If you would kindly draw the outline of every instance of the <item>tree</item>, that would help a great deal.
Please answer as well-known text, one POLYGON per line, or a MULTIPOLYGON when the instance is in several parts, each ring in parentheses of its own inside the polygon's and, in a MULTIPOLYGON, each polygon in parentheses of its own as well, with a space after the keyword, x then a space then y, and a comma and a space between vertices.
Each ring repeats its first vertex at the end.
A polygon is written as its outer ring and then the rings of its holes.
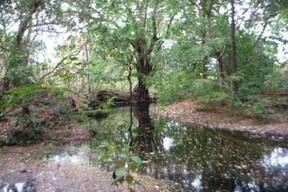
POLYGON ((87 7, 83 10, 91 9, 97 12, 97 16, 89 15, 86 20, 90 26, 95 35, 95 38, 101 39, 102 46, 112 46, 110 50, 110 55, 119 61, 120 60, 128 63, 128 60, 132 60, 135 67, 138 83, 134 90, 133 97, 138 102, 149 102, 149 92, 146 80, 155 70, 157 64, 153 62, 154 59, 160 51, 165 40, 169 35, 169 31, 176 13, 171 10, 168 1, 153 1, 145 0, 141 2, 135 2, 124 0, 119 1, 103 2, 97 2, 87 7), (123 55, 119 54, 119 52, 127 54, 123 55), (116 55, 121 58, 115 58, 116 55), (91 21, 91 17, 93 21, 91 25, 91 21), (134 59, 126 59, 132 57, 134 59))
MULTIPOLYGON (((235 9, 234 0, 230 0, 231 8, 231 33, 230 31, 231 39, 231 59, 232 69, 232 73, 234 77, 237 76, 238 69, 237 56, 236 39, 236 34, 235 36, 236 31, 235 20, 235 9)), ((235 93, 239 92, 238 91, 238 84, 236 80, 234 78, 232 81, 232 88, 235 93)))
MULTIPOLYGON (((27 10, 25 10, 19 15, 23 15, 21 19, 20 18, 20 23, 13 43, 13 47, 9 57, 8 62, 6 68, 5 80, 4 85, 4 89, 8 89, 9 87, 13 87, 18 86, 27 82, 30 79, 27 79, 27 75, 29 75, 22 70, 20 72, 19 70, 19 66, 23 69, 27 66, 28 62, 28 51, 24 46, 24 35, 27 30, 28 30, 34 14, 41 9, 42 3, 40 0, 38 1, 29 1, 28 5, 27 6, 27 10)), ((20 5, 21 9, 24 5, 20 5)))
POLYGON ((33 81, 33 65, 38 62, 33 61, 32 56, 37 50, 41 49, 41 42, 36 38, 39 32, 44 32, 46 31, 53 32, 54 30, 53 26, 63 24, 66 18, 62 17, 63 13, 60 0, 51 1, 41 0, 22 0, 20 1, 13 0, 9 1, 3 1, 0 5, 2 18, 0 20, 1 46, 3 41, 5 46, 0 48, 1 53, 5 52, 6 58, 4 63, 5 69, 4 85, 2 86, 6 89, 32 83, 33 81), (17 30, 14 29, 16 25, 17 30))

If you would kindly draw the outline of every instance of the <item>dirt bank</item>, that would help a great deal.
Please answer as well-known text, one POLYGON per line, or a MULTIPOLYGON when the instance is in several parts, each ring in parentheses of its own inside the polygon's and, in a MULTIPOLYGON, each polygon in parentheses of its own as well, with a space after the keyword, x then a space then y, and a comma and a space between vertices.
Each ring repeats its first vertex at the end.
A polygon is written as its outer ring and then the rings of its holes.
POLYGON ((209 106, 200 104, 194 101, 184 101, 180 102, 177 102, 165 107, 162 109, 158 108, 154 109, 157 113, 163 116, 178 120, 184 123, 191 123, 199 126, 204 127, 215 129, 219 129, 235 131, 239 131, 248 134, 252 136, 262 136, 267 137, 272 139, 287 140, 288 138, 288 113, 285 119, 285 114, 280 118, 278 122, 273 121, 269 123, 264 124, 258 121, 257 119, 235 113, 224 107, 218 106, 209 106))
POLYGON ((57 96, 50 92, 45 90, 36 94, 29 101, 23 104, 9 107, 3 111, 3 117, 0 121, 0 145, 6 145, 29 144, 43 141, 52 140, 56 141, 62 144, 78 141, 83 141, 89 139, 89 131, 86 125, 78 123, 72 115, 76 113, 76 109, 71 106, 72 99, 57 96))

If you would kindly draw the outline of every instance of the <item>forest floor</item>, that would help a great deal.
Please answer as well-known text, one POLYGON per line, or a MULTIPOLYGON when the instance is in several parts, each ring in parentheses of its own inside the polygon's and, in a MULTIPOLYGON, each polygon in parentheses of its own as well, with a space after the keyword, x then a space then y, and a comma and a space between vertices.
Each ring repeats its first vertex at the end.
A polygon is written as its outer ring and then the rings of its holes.
POLYGON ((154 109, 156 113, 166 117, 171 118, 184 123, 194 124, 199 126, 204 127, 215 129, 220 129, 232 131, 239 131, 254 136, 261 136, 268 137, 274 139, 278 139, 283 140, 288 138, 288 111, 279 114, 275 114, 278 118, 274 120, 267 123, 264 123, 258 120, 254 117, 249 116, 239 112, 234 111, 224 106, 218 105, 209 105, 201 104, 195 101, 189 100, 184 101, 175 102, 163 108, 158 108, 154 109))
MULTIPOLYGON (((108 192, 121 192, 128 191, 127 185, 121 185, 118 187, 112 185, 112 173, 104 171, 98 168, 73 162, 62 164, 58 162, 47 162, 43 161, 43 156, 54 148, 54 146, 49 144, 36 144, 28 146, 7 146, 0 148, 0 178, 3 176, 10 179, 9 183, 20 183, 19 176, 23 182, 31 177, 34 181, 37 191, 46 192, 56 191, 57 192, 78 192, 82 191, 91 192, 99 191, 108 192), (23 174, 23 169, 26 172, 23 174)), ((149 192, 168 191, 169 185, 163 181, 154 179, 148 176, 134 175, 136 179, 140 180, 143 184, 143 186, 136 186, 138 192, 149 192)))

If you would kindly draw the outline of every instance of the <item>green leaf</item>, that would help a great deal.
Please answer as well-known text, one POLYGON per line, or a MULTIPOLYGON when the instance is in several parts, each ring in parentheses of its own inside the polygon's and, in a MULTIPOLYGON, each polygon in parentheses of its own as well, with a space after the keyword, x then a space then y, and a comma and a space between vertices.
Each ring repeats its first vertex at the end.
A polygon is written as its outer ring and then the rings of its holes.
POLYGON ((118 169, 115 171, 116 178, 120 178, 124 176, 126 171, 127 170, 123 167, 118 169))
POLYGON ((135 156, 131 157, 131 159, 135 164, 136 162, 137 166, 140 166, 142 163, 142 161, 139 156, 135 156))
POLYGON ((128 158, 129 158, 127 154, 123 154, 123 153, 118 156, 123 160, 128 160, 128 158))

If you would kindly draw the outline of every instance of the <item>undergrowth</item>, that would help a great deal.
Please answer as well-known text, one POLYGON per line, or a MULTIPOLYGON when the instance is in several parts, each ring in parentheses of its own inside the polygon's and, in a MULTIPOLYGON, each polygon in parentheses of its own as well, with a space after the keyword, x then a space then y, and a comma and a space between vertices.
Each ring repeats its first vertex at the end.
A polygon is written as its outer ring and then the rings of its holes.
POLYGON ((264 87, 270 87, 271 96, 262 95, 260 88, 258 92, 254 92, 248 89, 243 90, 241 86, 237 94, 236 94, 224 84, 220 84, 218 80, 210 79, 196 79, 186 72, 173 71, 164 77, 163 81, 157 82, 155 88, 161 105, 166 105, 175 101, 190 99, 196 100, 205 105, 216 104, 221 104, 221 106, 225 106, 234 112, 243 116, 247 116, 253 117, 264 123, 269 122, 273 120, 272 116, 276 113, 288 109, 288 100, 277 96, 273 96, 273 93, 277 93, 280 89, 283 93, 287 90, 286 85, 283 81, 283 76, 278 75, 274 80, 271 76, 267 76, 262 88, 266 90, 268 89, 264 87))

